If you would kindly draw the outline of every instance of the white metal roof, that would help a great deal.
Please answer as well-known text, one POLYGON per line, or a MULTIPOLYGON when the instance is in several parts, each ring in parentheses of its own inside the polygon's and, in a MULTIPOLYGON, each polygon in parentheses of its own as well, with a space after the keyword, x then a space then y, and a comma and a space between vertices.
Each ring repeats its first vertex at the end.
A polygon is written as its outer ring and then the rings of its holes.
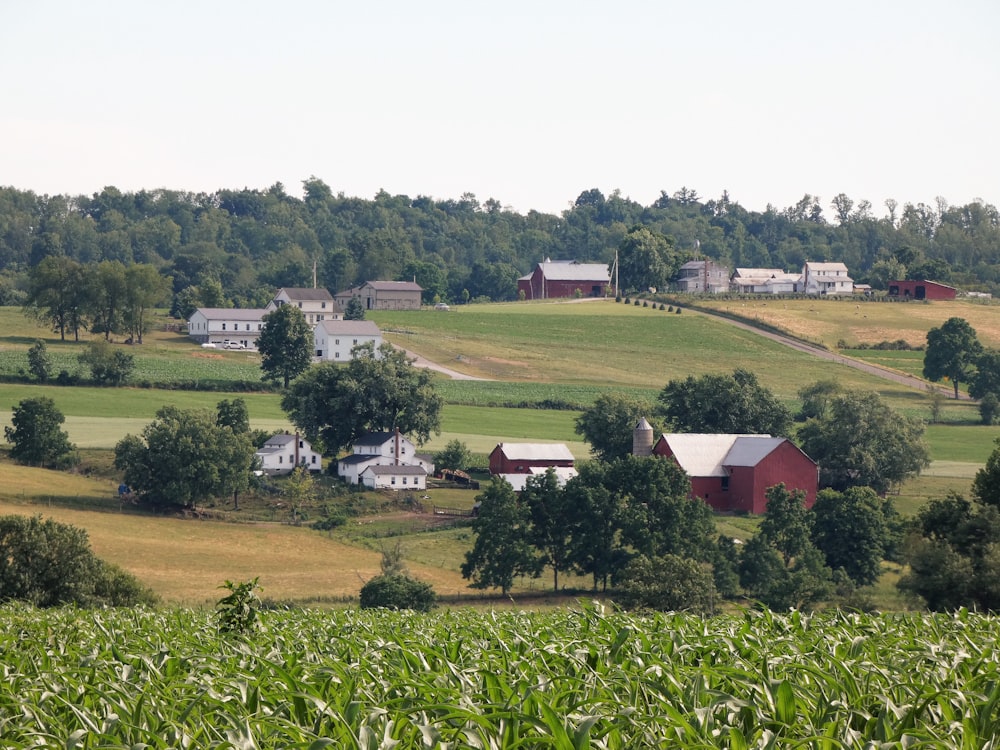
POLYGON ((610 282, 609 267, 605 264, 582 263, 568 262, 553 262, 549 261, 538 264, 546 279, 552 281, 599 281, 610 282))
POLYGON ((353 335, 363 335, 378 336, 381 334, 380 330, 374 322, 369 320, 322 320, 317 325, 322 327, 328 334, 336 334, 348 336, 353 335))
POLYGON ((564 460, 573 461, 574 457, 566 445, 562 443, 499 443, 498 447, 509 460, 564 460))

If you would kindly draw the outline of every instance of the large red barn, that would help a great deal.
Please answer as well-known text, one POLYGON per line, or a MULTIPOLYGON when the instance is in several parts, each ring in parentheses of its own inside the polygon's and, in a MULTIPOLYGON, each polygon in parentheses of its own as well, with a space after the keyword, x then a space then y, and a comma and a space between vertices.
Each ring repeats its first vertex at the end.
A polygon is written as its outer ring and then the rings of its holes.
POLYGON ((957 289, 937 282, 924 280, 901 280, 889 282, 888 295, 892 297, 901 297, 906 299, 923 300, 954 300, 957 295, 957 289))
POLYGON ((610 283, 610 276, 607 264, 581 263, 574 261, 555 261, 547 260, 538 264, 532 273, 518 279, 519 296, 529 300, 556 298, 597 297, 606 296, 610 283))
POLYGON ((818 465, 788 439, 766 435, 709 434, 662 434, 651 451, 655 455, 673 458, 691 479, 693 497, 701 498, 716 511, 761 514, 767 509, 766 489, 783 483, 787 490, 804 490, 806 508, 814 504, 818 487, 818 465))

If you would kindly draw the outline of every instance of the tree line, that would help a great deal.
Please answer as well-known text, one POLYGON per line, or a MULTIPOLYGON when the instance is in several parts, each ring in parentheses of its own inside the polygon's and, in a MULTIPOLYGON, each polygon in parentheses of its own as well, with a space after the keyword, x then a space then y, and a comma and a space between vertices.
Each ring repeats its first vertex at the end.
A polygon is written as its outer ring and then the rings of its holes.
POLYGON ((882 289, 891 278, 928 278, 976 290, 1000 292, 1000 212, 982 200, 963 205, 885 202, 883 215, 878 217, 869 202, 838 194, 829 203, 809 194, 793 206, 749 212, 727 193, 710 200, 685 187, 644 206, 615 191, 607 196, 597 189, 583 191, 561 215, 512 211, 493 198, 482 202, 471 194, 448 200, 379 193, 370 200, 335 193, 321 179, 304 180, 301 197, 289 194, 279 182, 267 190, 220 190, 210 194, 163 190, 123 192, 111 186, 89 196, 41 195, 11 187, 0 188, 0 304, 23 304, 29 291, 27 273, 48 257, 66 257, 88 266, 103 262, 150 265, 170 280, 175 313, 197 306, 263 307, 276 288, 312 286, 314 268, 318 284, 336 292, 371 279, 416 279, 425 290, 426 300, 517 299, 516 280, 544 258, 611 263, 617 250, 650 244, 650 237, 668 239, 674 259, 701 256, 730 266, 799 269, 806 260, 843 261, 858 281, 867 281, 882 289))

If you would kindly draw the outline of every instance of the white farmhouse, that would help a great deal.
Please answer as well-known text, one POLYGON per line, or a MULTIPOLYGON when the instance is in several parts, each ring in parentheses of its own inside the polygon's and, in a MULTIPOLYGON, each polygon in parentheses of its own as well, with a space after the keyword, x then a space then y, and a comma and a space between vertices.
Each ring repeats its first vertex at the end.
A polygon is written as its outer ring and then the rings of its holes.
POLYGON ((373 344, 376 357, 383 340, 379 329, 372 321, 362 320, 323 320, 318 323, 313 331, 315 356, 322 361, 346 362, 352 360, 352 349, 356 346, 368 343, 373 344))
POLYGON ((374 489, 411 490, 418 489, 425 490, 427 473, 423 467, 411 465, 390 465, 370 465, 362 472, 361 483, 367 487, 374 489))
POLYGON ((278 290, 273 299, 267 305, 266 312, 270 312, 285 304, 290 304, 297 307, 302 311, 307 323, 311 326, 325 320, 336 320, 342 318, 343 310, 334 299, 328 290, 315 288, 283 288, 278 290))
POLYGON ((849 277, 848 270, 844 263, 829 263, 807 262, 803 267, 802 276, 797 291, 809 295, 852 295, 854 287, 853 279, 849 277))
POLYGON ((287 433, 280 433, 269 438, 262 448, 255 452, 261 470, 267 475, 276 475, 289 474, 298 466, 303 466, 312 472, 318 472, 322 470, 320 454, 313 450, 309 442, 298 435, 291 435, 287 433))
POLYGON ((399 432, 386 432, 370 433, 358 439, 352 446, 352 453, 338 460, 338 475, 347 482, 353 484, 363 483, 362 477, 367 469, 374 466, 407 466, 421 469, 426 482, 426 476, 435 472, 432 458, 425 454, 417 453, 414 444, 399 432))
POLYGON ((262 327, 262 320, 265 313, 264 309, 220 308, 197 308, 188 321, 188 335, 199 343, 216 345, 220 348, 227 342, 242 344, 240 348, 255 349, 262 327))

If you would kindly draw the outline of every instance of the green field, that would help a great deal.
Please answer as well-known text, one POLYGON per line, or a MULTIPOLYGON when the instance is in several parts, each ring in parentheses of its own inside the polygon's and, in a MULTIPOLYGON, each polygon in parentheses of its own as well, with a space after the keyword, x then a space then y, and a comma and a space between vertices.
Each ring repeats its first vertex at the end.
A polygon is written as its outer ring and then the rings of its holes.
POLYGON ((5 655, 0 695, 0 723, 3 747, 112 748, 537 748, 630 750, 634 748, 993 748, 999 736, 1000 656, 996 618, 962 612, 953 615, 779 614, 748 612, 705 619, 680 614, 641 616, 607 611, 597 603, 538 613, 460 609, 429 615, 383 611, 267 611, 258 631, 242 638, 221 634, 211 612, 186 610, 37 611, 10 606, 0 609, 0 647, 5 655))

